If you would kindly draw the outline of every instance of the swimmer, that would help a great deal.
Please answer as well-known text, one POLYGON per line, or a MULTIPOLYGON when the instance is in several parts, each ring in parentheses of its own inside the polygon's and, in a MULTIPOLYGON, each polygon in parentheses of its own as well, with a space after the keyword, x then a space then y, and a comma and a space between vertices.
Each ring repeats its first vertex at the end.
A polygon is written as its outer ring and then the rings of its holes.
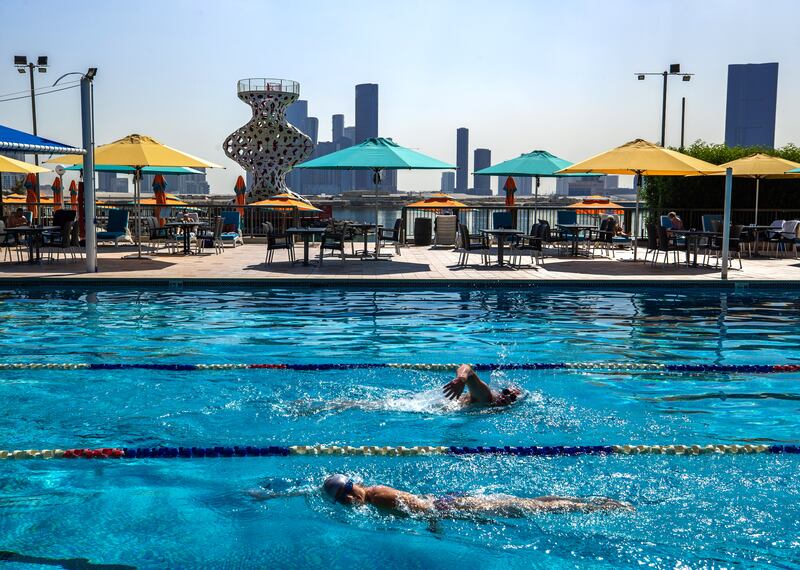
POLYGON ((603 497, 584 499, 572 497, 544 496, 533 498, 527 498, 503 495, 472 496, 460 493, 447 494, 442 496, 424 495, 416 495, 382 485, 366 486, 356 483, 346 475, 335 474, 326 478, 323 484, 323 494, 334 502, 351 506, 372 505, 382 512, 403 516, 422 516, 438 518, 454 518, 489 517, 520 518, 539 513, 555 513, 608 511, 617 510, 634 511, 632 504, 603 497))
POLYGON ((515 386, 510 386, 499 392, 493 390, 484 382, 478 376, 471 366, 463 363, 458 369, 455 378, 443 387, 444 395, 451 400, 456 400, 463 405, 507 406, 515 402, 522 394, 522 390, 515 386), (469 394, 461 396, 466 386, 469 394))

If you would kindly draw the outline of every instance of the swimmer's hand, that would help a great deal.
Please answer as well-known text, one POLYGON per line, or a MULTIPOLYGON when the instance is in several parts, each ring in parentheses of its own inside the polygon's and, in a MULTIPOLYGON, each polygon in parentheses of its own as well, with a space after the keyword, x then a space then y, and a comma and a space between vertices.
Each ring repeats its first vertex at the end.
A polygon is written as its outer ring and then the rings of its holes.
POLYGON ((462 394, 465 388, 465 378, 458 376, 443 387, 443 392, 446 398, 451 400, 455 400, 459 398, 462 394))

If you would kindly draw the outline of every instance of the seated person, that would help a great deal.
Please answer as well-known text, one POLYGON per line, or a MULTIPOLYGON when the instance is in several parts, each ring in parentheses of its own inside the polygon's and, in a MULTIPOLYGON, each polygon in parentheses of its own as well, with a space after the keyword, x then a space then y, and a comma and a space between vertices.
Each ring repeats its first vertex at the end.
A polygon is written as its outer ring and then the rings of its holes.
POLYGON ((419 515, 440 518, 468 518, 476 516, 492 516, 514 518, 520 518, 539 513, 591 512, 596 511, 623 510, 634 511, 631 504, 603 497, 585 499, 570 497, 546 496, 527 498, 501 494, 472 496, 464 493, 452 493, 439 496, 413 494, 382 485, 368 486, 357 484, 346 475, 334 474, 325 479, 322 490, 332 501, 352 506, 371 505, 385 513, 403 516, 419 515))
POLYGON ((470 365, 464 364, 458 368, 455 378, 443 387, 444 395, 451 400, 457 400, 464 406, 471 405, 504 406, 514 403, 522 394, 522 390, 516 386, 509 386, 498 392, 493 390, 479 378, 470 365), (466 386, 469 394, 461 396, 466 386))
POLYGON ((26 226, 29 224, 28 220, 25 216, 22 208, 17 208, 8 218, 8 227, 11 228, 26 226))
POLYGON ((668 216, 672 225, 671 230, 683 230, 684 226, 682 221, 675 212, 668 212, 668 216))

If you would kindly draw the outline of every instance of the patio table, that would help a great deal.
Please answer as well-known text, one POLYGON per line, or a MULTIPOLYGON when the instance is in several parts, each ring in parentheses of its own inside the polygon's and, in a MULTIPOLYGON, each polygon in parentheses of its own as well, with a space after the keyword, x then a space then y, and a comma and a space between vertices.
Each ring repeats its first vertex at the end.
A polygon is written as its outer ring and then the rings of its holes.
POLYGON ((598 228, 594 225, 578 224, 558 224, 557 226, 560 230, 570 232, 572 239, 572 256, 577 257, 578 255, 578 243, 580 234, 587 231, 595 230, 598 228))
POLYGON ((695 230, 669 230, 674 236, 683 236, 686 240, 686 265, 692 267, 698 267, 697 258, 698 257, 699 243, 702 238, 712 238, 721 235, 721 234, 714 232, 695 230), (690 249, 693 253, 693 262, 689 264, 690 254, 690 249))
POLYGON ((192 231, 198 228, 208 226, 208 223, 197 221, 178 221, 174 222, 168 222, 163 226, 167 228, 179 228, 182 230, 183 240, 183 251, 184 255, 192 255, 195 253, 191 251, 190 239, 192 231))
POLYGON ((286 233, 293 236, 298 235, 302 237, 304 246, 303 248, 304 252, 303 261, 303 265, 306 266, 310 265, 309 258, 309 243, 311 238, 315 236, 321 235, 326 231, 327 227, 305 227, 303 228, 290 228, 286 230, 286 233))
MULTIPOLYGON (((62 228, 58 226, 19 226, 14 228, 6 228, 5 232, 9 234, 24 235, 31 236, 28 241, 29 257, 28 263, 32 264, 41 261, 41 253, 40 249, 42 241, 43 232, 54 231, 58 231, 62 228)), ((16 241, 20 241, 18 236, 16 241)))
POLYGON ((373 257, 369 256, 368 247, 368 238, 370 231, 374 229, 376 238, 375 243, 374 259, 379 259, 378 245, 379 245, 377 230, 383 227, 383 226, 379 224, 365 223, 359 222, 357 223, 350 223, 349 226, 362 232, 364 237, 362 256, 362 259, 370 259, 373 257))
POLYGON ((502 266, 506 265, 504 262, 504 245, 506 237, 515 237, 523 234, 524 232, 520 230, 499 228, 497 229, 481 229, 480 232, 487 235, 491 235, 497 237, 498 249, 498 258, 497 265, 502 266))

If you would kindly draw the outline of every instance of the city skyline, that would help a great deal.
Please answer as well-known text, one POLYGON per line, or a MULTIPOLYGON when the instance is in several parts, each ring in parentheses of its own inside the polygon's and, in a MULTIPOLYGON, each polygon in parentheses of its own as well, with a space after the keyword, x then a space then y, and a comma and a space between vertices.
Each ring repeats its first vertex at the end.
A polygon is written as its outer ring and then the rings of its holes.
MULTIPOLYGON (((667 144, 678 146, 681 96, 687 98, 686 141, 724 142, 728 64, 779 62, 775 146, 800 142, 800 114, 791 104, 800 92, 798 35, 787 19, 775 21, 760 2, 712 3, 670 2, 551 3, 506 1, 487 7, 476 2, 410 3, 386 18, 388 8, 364 2, 278 4, 237 1, 224 4, 180 2, 139 2, 135 10, 121 3, 79 5, 60 14, 55 33, 32 33, 24 26, 8 27, 0 53, 2 94, 25 91, 28 78, 17 74, 12 64, 13 55, 50 56, 50 71, 36 76, 37 86, 49 86, 60 74, 98 67, 95 83, 96 141, 102 145, 134 132, 147 134, 169 145, 222 164, 227 169, 208 171, 214 193, 229 193, 242 170, 221 152, 224 136, 246 120, 250 111, 235 97, 236 80, 245 77, 283 77, 300 81, 300 98, 313 102, 312 115, 322 119, 325 134, 330 116, 344 113, 344 127, 355 124, 353 85, 367 83, 380 84, 380 134, 449 162, 456 161, 455 128, 469 128, 471 148, 491 148, 494 163, 540 147, 575 162, 639 136, 656 142, 660 139, 661 81, 656 77, 637 83, 635 72, 659 72, 678 62, 685 72, 694 73, 691 83, 670 82, 667 113, 667 144), (527 22, 530 32, 511 33, 501 42, 475 42, 476 30, 527 22), (258 23, 279 15, 288 24, 270 31, 269 57, 265 58, 258 23), (84 28, 91 30, 91 41, 66 41, 84 28), (445 20, 451 33, 440 33, 445 20)), ((37 97, 38 124, 41 135, 72 144, 81 143, 77 89, 37 97)), ((32 3, 13 0, 1 4, 0 15, 7 22, 32 21, 60 6, 50 1, 32 3)), ((30 132, 30 100, 21 99, 0 104, 0 123, 30 132)), ((439 173, 399 172, 398 185, 402 190, 435 191, 440 187, 439 173)), ((769 2, 774 9, 792 8, 791 2, 769 2)), ((553 181, 543 181, 542 191, 554 190, 553 181)))

